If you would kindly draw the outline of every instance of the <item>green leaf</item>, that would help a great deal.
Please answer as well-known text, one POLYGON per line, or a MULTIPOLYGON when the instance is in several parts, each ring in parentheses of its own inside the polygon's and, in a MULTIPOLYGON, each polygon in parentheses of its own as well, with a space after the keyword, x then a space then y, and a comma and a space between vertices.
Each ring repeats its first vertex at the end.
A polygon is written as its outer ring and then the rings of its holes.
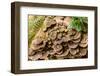
POLYGON ((42 26, 45 19, 45 16, 33 16, 32 18, 27 21, 29 21, 28 24, 28 40, 29 46, 31 42, 34 37, 41 27, 42 26))
POLYGON ((88 23, 87 18, 88 17, 72 17, 72 21, 71 21, 69 26, 67 27, 70 28, 75 29, 80 32, 82 31, 86 32, 87 26, 86 28, 87 24, 87 21, 88 23))

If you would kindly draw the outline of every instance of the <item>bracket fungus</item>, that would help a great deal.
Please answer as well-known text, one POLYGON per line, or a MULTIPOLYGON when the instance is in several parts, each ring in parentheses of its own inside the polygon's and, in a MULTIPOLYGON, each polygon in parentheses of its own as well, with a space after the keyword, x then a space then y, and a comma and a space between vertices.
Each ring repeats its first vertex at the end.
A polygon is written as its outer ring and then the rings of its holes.
POLYGON ((39 35, 34 38, 33 39, 30 45, 28 52, 28 57, 29 55, 28 59, 31 60, 45 60, 60 59, 68 59, 83 58, 85 57, 86 58, 88 54, 87 55, 88 51, 88 36, 87 32, 80 31, 82 32, 75 30, 77 29, 69 28, 68 27, 72 19, 72 17, 56 16, 51 17, 53 16, 46 16, 44 21, 44 25, 43 30, 39 31, 41 35, 41 36, 43 36, 41 32, 45 33, 46 35, 44 39, 42 38, 44 37, 39 37, 40 35, 39 35))

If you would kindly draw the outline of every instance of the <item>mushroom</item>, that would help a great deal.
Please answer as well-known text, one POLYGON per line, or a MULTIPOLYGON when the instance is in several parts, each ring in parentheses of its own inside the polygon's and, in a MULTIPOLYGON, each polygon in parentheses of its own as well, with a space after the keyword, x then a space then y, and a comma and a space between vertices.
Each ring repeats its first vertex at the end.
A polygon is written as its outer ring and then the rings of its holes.
POLYGON ((59 50, 61 51, 56 52, 56 54, 61 55, 63 52, 63 50, 59 50))
POLYGON ((75 43, 79 43, 81 40, 81 38, 77 38, 79 39, 73 39, 74 44, 75 43))
POLYGON ((77 58, 81 58, 87 55, 88 51, 87 52, 87 48, 80 48, 78 53, 75 55, 73 55, 77 58))
POLYGON ((39 60, 37 59, 41 58, 42 54, 41 52, 37 52, 35 55, 31 56, 29 56, 29 60, 39 60))
POLYGON ((56 25, 56 21, 52 19, 47 19, 49 18, 45 19, 44 23, 45 27, 43 30, 45 33, 48 29, 49 28, 54 27, 56 25))
POLYGON ((48 56, 49 54, 50 53, 46 52, 44 53, 43 53, 40 59, 48 60, 48 56))
POLYGON ((88 39, 87 34, 83 34, 82 37, 81 42, 79 44, 80 47, 87 47, 88 45, 88 39))
POLYGON ((64 18, 64 16, 57 16, 53 19, 56 20, 58 19, 63 20, 64 18))
POLYGON ((57 23, 53 29, 54 30, 59 30, 59 27, 57 23))
POLYGON ((76 32, 76 33, 73 38, 73 39, 77 39, 81 37, 81 33, 80 32, 76 32))
POLYGON ((77 48, 75 49, 70 49, 70 53, 73 55, 77 54, 79 51, 79 49, 77 48))
POLYGON ((68 41, 68 46, 69 48, 73 48, 73 49, 78 47, 78 44, 76 43, 74 43, 70 41, 69 43, 68 41))
POLYGON ((65 42, 67 42, 71 39, 67 36, 63 36, 65 37, 62 37, 62 41, 65 42))
POLYGON ((32 41, 31 49, 34 50, 38 50, 44 47, 45 47, 46 43, 46 42, 39 38, 37 38, 32 41))
POLYGON ((77 31, 73 29, 69 29, 68 31, 68 35, 73 35, 74 36, 75 35, 77 31))
POLYGON ((56 25, 56 21, 54 20, 52 20, 48 22, 47 27, 48 28, 56 25))
POLYGON ((56 40, 52 43, 55 45, 60 44, 64 41, 61 39, 60 40, 56 40))
POLYGON ((82 39, 80 43, 87 43, 88 41, 88 39, 87 34, 83 34, 82 37, 82 39))
POLYGON ((63 47, 66 47, 67 49, 68 43, 69 42, 64 42, 62 43, 63 47))
POLYGON ((70 23, 72 19, 71 17, 65 17, 63 23, 65 26, 68 26, 70 23))
POLYGON ((35 52, 30 48, 29 47, 28 54, 30 56, 35 54, 35 52))
POLYGON ((73 55, 69 53, 66 57, 63 58, 66 59, 66 58, 69 59, 74 59, 76 57, 74 56, 73 55))
POLYGON ((57 32, 55 31, 49 33, 49 38, 53 40, 55 40, 57 36, 57 32))
POLYGON ((53 50, 49 50, 51 51, 48 51, 50 55, 54 55, 56 52, 53 50))
POLYGON ((42 39, 38 38, 37 38, 33 40, 32 43, 34 45, 38 45, 42 43, 44 41, 42 39))
POLYGON ((61 39, 62 37, 62 33, 58 33, 57 36, 58 39, 61 39))
POLYGON ((53 19, 56 20, 57 23, 62 25, 64 17, 60 16, 56 17, 53 19))
POLYGON ((80 55, 81 56, 85 56, 87 53, 87 48, 80 48, 79 56, 80 55))
POLYGON ((67 32, 68 31, 66 27, 64 26, 59 26, 59 30, 62 34, 62 32, 67 32))
POLYGON ((88 45, 87 43, 79 43, 79 46, 84 48, 85 47, 89 46, 88 45))
POLYGON ((60 55, 56 55, 56 57, 63 57, 68 55, 70 50, 68 49, 67 49, 60 55))
POLYGON ((61 51, 63 47, 62 46, 62 45, 53 45, 53 50, 56 52, 60 51, 60 49, 61 51))

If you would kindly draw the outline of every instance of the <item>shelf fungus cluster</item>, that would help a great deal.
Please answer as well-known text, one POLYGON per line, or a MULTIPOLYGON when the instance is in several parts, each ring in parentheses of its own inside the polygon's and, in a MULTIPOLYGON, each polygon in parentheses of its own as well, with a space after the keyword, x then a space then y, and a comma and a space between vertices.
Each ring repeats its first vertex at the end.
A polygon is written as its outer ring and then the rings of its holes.
POLYGON ((32 42, 28 51, 28 59, 31 60, 46 60, 61 59, 72 59, 83 58, 87 58, 88 56, 88 36, 87 32, 78 32, 77 30, 73 29, 68 29, 68 26, 71 20, 71 17, 64 17, 60 16, 62 17, 56 17, 50 18, 52 17, 46 17, 44 23, 45 27, 39 31, 39 34, 38 32, 36 36, 32 41, 32 42))

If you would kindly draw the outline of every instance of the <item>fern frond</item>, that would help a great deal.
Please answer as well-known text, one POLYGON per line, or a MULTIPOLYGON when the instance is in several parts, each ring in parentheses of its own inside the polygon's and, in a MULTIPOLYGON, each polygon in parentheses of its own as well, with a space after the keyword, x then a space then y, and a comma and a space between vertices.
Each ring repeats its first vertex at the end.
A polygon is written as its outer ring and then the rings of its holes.
POLYGON ((45 19, 45 16, 37 16, 36 18, 32 19, 29 20, 28 31, 28 44, 30 45, 31 42, 34 37, 41 27, 42 26, 45 19))
POLYGON ((68 27, 69 28, 75 29, 80 32, 83 31, 83 32, 87 32, 88 25, 87 27, 88 23, 88 21, 87 17, 72 17, 72 19, 68 27))

